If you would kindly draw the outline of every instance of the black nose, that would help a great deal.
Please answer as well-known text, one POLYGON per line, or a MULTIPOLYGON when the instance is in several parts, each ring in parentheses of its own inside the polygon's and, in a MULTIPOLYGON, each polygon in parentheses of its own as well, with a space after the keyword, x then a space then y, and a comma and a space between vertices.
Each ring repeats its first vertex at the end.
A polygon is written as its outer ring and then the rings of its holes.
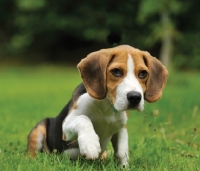
POLYGON ((137 106, 140 102, 142 97, 141 98, 141 93, 134 91, 132 91, 127 94, 127 98, 131 106, 133 107, 137 106))

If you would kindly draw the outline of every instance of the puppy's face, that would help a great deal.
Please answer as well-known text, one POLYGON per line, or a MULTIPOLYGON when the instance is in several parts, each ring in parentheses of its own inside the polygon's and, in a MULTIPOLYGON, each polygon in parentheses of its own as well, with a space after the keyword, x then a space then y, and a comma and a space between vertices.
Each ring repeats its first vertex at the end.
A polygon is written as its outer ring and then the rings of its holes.
POLYGON ((107 96, 111 101, 114 107, 117 111, 121 111, 129 109, 136 109, 140 111, 143 110, 144 106, 144 93, 146 90, 146 83, 148 78, 148 74, 149 70, 145 64, 141 54, 135 53, 124 53, 120 54, 116 55, 110 63, 107 69, 107 96))
POLYGON ((147 52, 139 50, 127 45, 123 45, 114 48, 106 49, 91 53, 78 64, 78 67, 85 86, 89 95, 96 99, 103 99, 108 97, 116 111, 123 111, 129 109, 136 109, 140 111, 144 109, 144 100, 150 102, 154 102, 158 100, 162 95, 162 91, 166 83, 168 73, 165 67, 161 63, 160 61, 153 57, 147 52))

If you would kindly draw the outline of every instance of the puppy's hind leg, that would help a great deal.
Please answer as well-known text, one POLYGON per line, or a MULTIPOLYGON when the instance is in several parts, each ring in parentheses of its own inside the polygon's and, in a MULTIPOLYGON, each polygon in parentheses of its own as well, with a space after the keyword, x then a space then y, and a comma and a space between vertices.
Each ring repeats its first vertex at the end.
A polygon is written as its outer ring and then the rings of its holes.
POLYGON ((46 145, 46 128, 48 119, 45 119, 43 120, 36 125, 32 130, 28 136, 28 140, 27 149, 28 155, 33 156, 31 157, 36 157, 36 152, 38 151, 43 152, 45 149, 48 153, 48 149, 46 145))

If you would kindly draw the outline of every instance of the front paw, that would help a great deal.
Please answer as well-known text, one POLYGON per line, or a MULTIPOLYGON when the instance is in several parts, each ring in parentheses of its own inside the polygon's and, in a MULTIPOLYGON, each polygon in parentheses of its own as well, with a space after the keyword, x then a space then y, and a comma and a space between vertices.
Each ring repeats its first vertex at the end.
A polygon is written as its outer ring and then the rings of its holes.
POLYGON ((119 151, 121 152, 115 153, 115 157, 118 161, 118 166, 121 168, 127 168, 128 164, 129 156, 128 157, 128 152, 124 152, 123 150, 119 151))
POLYGON ((127 168, 128 166, 128 162, 126 161, 120 161, 118 165, 120 168, 127 168))
POLYGON ((78 141, 81 155, 86 157, 86 159, 91 160, 89 159, 93 160, 98 158, 99 156, 100 151, 101 153, 101 149, 99 141, 99 137, 94 133, 95 134, 90 134, 90 135, 86 133, 87 134, 83 134, 78 137, 78 141))

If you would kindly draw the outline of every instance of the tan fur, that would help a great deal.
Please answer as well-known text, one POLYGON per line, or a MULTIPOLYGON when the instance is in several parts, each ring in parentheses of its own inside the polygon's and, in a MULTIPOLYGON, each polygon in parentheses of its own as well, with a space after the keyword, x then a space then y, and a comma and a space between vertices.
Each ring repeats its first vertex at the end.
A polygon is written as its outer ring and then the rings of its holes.
POLYGON ((107 94, 111 100, 113 104, 114 104, 114 103, 116 99, 116 90, 118 86, 123 80, 124 78, 127 74, 127 64, 128 56, 122 56, 125 54, 119 54, 115 56, 110 64, 107 69, 107 76, 106 80, 107 84, 107 94), (117 77, 113 76, 111 72, 110 71, 115 68, 118 68, 122 70, 124 74, 123 77, 117 77))
POLYGON ((67 141, 67 138, 65 134, 63 133, 62 135, 62 139, 65 141, 67 141))
POLYGON ((101 155, 100 159, 103 160, 105 160, 106 159, 108 155, 106 149, 101 155))
POLYGON ((43 151, 44 149, 47 153, 49 151, 47 146, 46 143, 46 125, 43 123, 39 123, 31 132, 28 137, 28 146, 27 144, 28 154, 33 157, 37 156, 36 155, 36 151, 39 149, 37 149, 38 139, 41 134, 44 136, 44 141, 42 142, 43 144, 43 151))

